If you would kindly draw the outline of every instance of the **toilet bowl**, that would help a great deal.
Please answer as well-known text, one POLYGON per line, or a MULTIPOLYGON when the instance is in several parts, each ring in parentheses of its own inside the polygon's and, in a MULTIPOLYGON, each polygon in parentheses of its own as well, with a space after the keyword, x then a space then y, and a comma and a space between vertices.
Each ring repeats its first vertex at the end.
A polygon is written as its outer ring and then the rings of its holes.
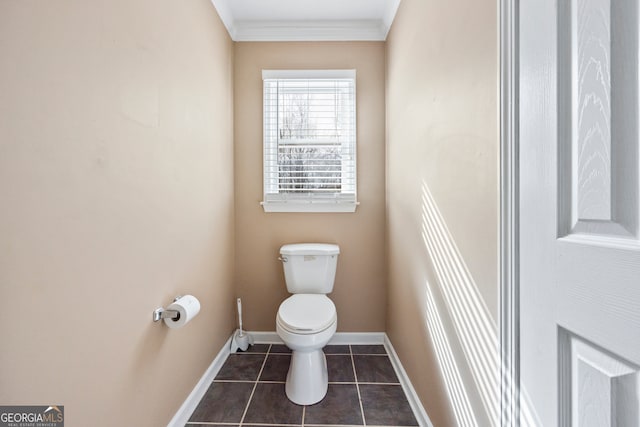
POLYGON ((337 318, 335 306, 329 298, 321 294, 297 294, 288 298, 280 305, 276 321, 276 331, 285 344, 292 350, 292 354, 285 388, 287 397, 293 402, 300 405, 308 405, 316 403, 323 399, 326 394, 328 386, 328 377, 326 359, 322 349, 329 341, 337 330, 337 318))

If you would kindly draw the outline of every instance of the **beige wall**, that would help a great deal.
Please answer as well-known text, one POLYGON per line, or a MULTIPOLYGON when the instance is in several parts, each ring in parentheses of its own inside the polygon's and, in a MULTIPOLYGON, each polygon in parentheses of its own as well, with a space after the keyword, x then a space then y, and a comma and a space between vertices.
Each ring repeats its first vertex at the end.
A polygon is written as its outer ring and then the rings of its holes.
POLYGON ((0 1, 0 293, 4 301, 0 313, 0 404, 62 404, 68 426, 161 426, 171 419, 233 330, 233 243, 232 44, 209 0, 179 2, 164 0, 97 1, 63 0, 0 1), (172 330, 151 321, 152 310, 185 293, 195 294, 202 303, 202 313, 182 330, 172 330))
POLYGON ((403 0, 387 43, 386 88, 387 116, 387 228, 389 277, 387 332, 435 426, 470 425, 460 414, 468 414, 481 425, 494 425, 486 408, 496 409, 497 390, 489 383, 496 379, 498 279, 498 148, 498 98, 497 2, 464 0, 443 1, 403 0))
POLYGON ((237 293, 243 300, 246 328, 253 330, 274 331, 277 307, 287 296, 281 265, 277 260, 279 247, 285 243, 312 241, 338 243, 341 249, 334 291, 331 297, 338 309, 338 331, 385 331, 386 283, 384 228, 384 62, 385 54, 383 42, 365 43, 237 43, 235 47, 235 172, 236 198, 236 259, 235 276, 237 293), (357 69, 358 173, 358 193, 360 205, 354 214, 265 213, 259 203, 262 197, 262 69, 334 69, 357 69))

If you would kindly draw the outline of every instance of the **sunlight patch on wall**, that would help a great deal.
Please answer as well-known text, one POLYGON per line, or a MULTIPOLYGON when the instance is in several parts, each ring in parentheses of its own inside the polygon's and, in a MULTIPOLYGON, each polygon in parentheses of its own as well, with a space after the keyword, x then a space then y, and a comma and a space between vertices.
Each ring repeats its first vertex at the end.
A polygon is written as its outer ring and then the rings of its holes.
MULTIPOLYGON (((499 342, 495 325, 472 277, 424 180, 422 186, 422 237, 432 262, 438 283, 445 301, 447 309, 453 321, 456 333, 462 347, 491 424, 496 426, 500 425, 500 369, 499 342)), ((528 396, 525 389, 521 389, 521 417, 520 422, 523 427, 537 427, 541 424, 528 396)), ((431 319, 430 325, 439 325, 438 333, 446 337, 446 332, 441 323, 431 319)), ((427 287, 427 300, 433 304, 432 290, 427 287)), ((445 347, 444 351, 451 353, 451 347, 445 347)), ((453 358, 449 355, 442 358, 453 358)))
POLYGON ((446 332, 442 323, 442 319, 428 283, 426 284, 427 296, 427 324, 431 338, 445 383, 453 408, 456 419, 459 426, 478 426, 475 416, 468 397, 467 392, 459 372, 446 332))
POLYGON ((499 343, 497 335, 497 328, 490 316, 487 308, 462 258, 424 180, 422 186, 422 237, 431 259, 435 274, 449 313, 453 321, 456 333, 471 371, 472 375, 491 425, 500 425, 500 387, 499 380, 500 370, 499 343))

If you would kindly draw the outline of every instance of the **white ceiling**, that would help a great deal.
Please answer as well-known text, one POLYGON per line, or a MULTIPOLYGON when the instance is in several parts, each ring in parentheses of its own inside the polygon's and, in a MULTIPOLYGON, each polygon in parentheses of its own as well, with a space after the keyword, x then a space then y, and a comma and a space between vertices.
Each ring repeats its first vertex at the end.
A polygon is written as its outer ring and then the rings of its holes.
POLYGON ((306 41, 355 40, 385 40, 401 0, 211 0, 233 40, 238 41, 306 41))

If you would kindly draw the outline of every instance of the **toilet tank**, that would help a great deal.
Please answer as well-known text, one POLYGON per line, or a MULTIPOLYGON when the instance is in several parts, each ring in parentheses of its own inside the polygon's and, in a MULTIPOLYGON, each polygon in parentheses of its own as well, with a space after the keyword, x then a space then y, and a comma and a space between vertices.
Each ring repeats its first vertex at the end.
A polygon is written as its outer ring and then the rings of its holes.
POLYGON ((337 263, 337 259, 339 254, 339 246, 334 244, 310 243, 304 243, 300 244, 288 244, 281 247, 280 253, 283 264, 285 280, 288 291, 293 294, 301 293, 324 294, 331 293, 333 289, 337 263))

